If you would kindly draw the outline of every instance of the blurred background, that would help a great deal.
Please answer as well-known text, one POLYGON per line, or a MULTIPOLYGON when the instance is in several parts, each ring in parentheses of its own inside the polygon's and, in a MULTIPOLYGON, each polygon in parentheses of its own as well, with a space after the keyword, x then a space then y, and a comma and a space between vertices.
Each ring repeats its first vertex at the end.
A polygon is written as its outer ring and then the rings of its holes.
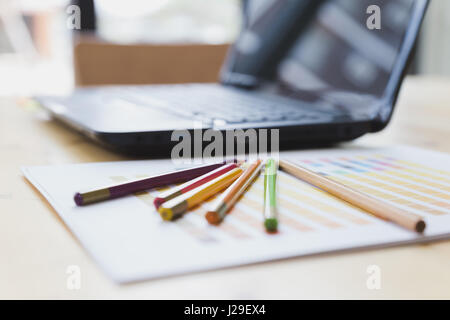
MULTIPOLYGON (((215 47, 214 53, 220 57, 226 50, 226 46, 236 38, 241 24, 241 0, 93 0, 96 9, 95 34, 89 33, 82 38, 66 25, 73 11, 68 10, 71 0, 0 0, 0 96, 46 94, 61 94, 71 91, 75 85, 89 84, 87 73, 92 71, 92 62, 99 61, 98 57, 89 63, 92 56, 101 54, 101 49, 116 50, 114 63, 120 65, 122 60, 128 70, 130 57, 129 53, 122 50, 125 46, 135 46, 133 50, 142 52, 140 45, 147 45, 146 50, 152 50, 152 46, 201 44, 215 47), (80 43, 84 45, 96 43, 95 47, 89 45, 87 49, 74 50, 80 43), (107 45, 117 45, 122 51, 107 45)), ((441 76, 450 76, 450 42, 447 37, 450 32, 450 0, 434 0, 429 7, 421 33, 415 58, 410 71, 413 74, 429 74, 441 76)), ((83 25, 88 29, 95 26, 89 20, 89 16, 82 13, 83 25)), ((113 77, 107 70, 103 70, 106 76, 113 77)), ((177 50, 187 50, 185 46, 177 50)), ((147 82, 142 77, 139 82, 147 82)), ((80 0, 85 4, 91 2, 80 0)), ((138 56, 134 54, 132 59, 138 56)))

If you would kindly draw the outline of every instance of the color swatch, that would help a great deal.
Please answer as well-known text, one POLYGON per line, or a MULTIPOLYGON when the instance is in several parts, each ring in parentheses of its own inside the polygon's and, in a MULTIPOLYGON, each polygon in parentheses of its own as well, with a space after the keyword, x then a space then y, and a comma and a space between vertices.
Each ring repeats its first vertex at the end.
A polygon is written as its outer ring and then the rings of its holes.
POLYGON ((273 234, 265 232, 263 214, 264 178, 261 174, 236 204, 221 224, 217 226, 209 224, 204 216, 213 198, 190 210, 176 221, 163 221, 154 206, 154 198, 169 187, 144 191, 125 197, 81 207, 74 205, 72 197, 75 191, 85 188, 95 188, 114 183, 127 181, 176 169, 170 160, 152 160, 43 166, 23 168, 23 172, 30 181, 48 200, 74 235, 111 278, 120 283, 185 273, 320 253, 436 240, 450 238, 450 156, 421 149, 400 146, 389 148, 334 149, 315 151, 285 152, 279 156, 394 205, 422 216, 428 225, 424 233, 420 235, 373 216, 315 187, 281 171, 277 175, 278 232, 273 234))

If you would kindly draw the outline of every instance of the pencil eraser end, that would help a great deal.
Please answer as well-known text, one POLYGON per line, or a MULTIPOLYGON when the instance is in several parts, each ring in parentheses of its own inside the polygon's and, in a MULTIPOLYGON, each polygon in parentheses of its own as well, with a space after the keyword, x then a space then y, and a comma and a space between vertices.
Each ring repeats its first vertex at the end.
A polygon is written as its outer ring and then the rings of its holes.
POLYGON ((267 231, 268 232, 275 232, 277 231, 277 227, 278 223, 277 224, 277 219, 270 218, 265 220, 264 224, 267 231))
POLYGON ((83 204, 83 198, 81 194, 80 193, 76 193, 74 196, 74 202, 75 202, 77 206, 82 206, 83 204))

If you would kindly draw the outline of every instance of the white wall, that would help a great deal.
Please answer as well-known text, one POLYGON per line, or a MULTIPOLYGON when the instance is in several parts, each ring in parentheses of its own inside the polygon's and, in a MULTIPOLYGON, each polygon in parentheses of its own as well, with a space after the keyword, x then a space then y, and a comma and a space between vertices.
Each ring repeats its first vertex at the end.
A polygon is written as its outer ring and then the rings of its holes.
POLYGON ((425 18, 419 46, 418 59, 418 69, 419 73, 445 75, 450 76, 450 0, 432 0, 425 18))

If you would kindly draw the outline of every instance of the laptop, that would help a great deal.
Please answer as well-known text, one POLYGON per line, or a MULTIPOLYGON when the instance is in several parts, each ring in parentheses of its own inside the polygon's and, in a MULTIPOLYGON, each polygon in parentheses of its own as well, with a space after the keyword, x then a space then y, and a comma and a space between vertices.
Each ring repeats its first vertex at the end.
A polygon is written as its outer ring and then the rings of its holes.
POLYGON ((56 118, 99 143, 122 153, 137 154, 169 154, 171 147, 177 143, 171 138, 174 130, 214 129, 223 133, 238 129, 279 129, 279 148, 302 148, 353 140, 365 134, 382 130, 390 120, 403 78, 411 58, 415 42, 428 4, 428 0, 341 0, 325 1, 309 0, 295 1, 273 0, 251 0, 243 2, 244 21, 238 38, 229 50, 221 71, 219 83, 199 83, 170 85, 102 86, 76 89, 70 96, 39 96, 36 100, 56 118))

